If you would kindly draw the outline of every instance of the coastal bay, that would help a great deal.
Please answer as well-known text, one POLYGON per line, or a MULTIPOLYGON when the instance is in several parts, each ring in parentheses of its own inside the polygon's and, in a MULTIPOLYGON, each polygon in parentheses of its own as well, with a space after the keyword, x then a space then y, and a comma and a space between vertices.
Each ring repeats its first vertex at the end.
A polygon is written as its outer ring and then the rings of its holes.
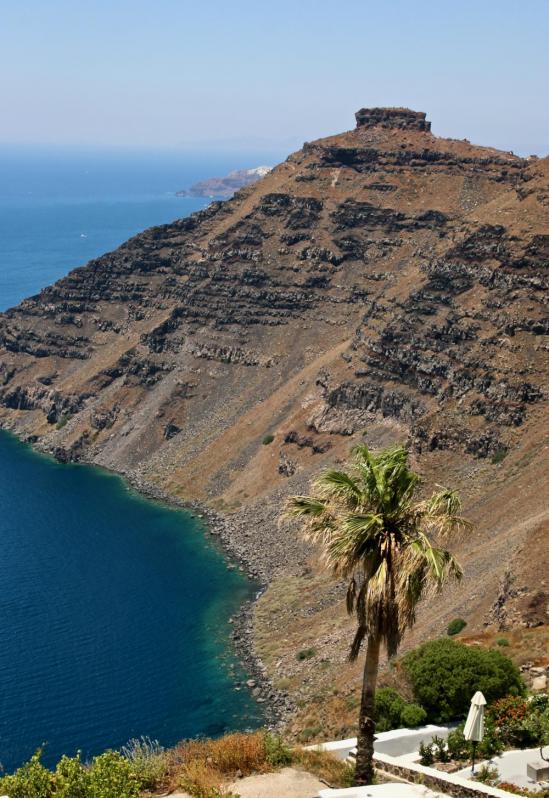
POLYGON ((0 433, 0 536, 3 552, 0 568, 0 590, 3 620, 0 647, 0 760, 10 770, 44 743, 46 762, 81 748, 85 755, 125 743, 129 738, 145 734, 166 744, 197 734, 216 735, 228 729, 253 727, 261 721, 262 711, 245 687, 245 674, 231 650, 229 618, 253 592, 253 585, 236 569, 231 568, 205 535, 202 522, 193 515, 141 497, 120 478, 91 466, 59 464, 5 433, 0 433))

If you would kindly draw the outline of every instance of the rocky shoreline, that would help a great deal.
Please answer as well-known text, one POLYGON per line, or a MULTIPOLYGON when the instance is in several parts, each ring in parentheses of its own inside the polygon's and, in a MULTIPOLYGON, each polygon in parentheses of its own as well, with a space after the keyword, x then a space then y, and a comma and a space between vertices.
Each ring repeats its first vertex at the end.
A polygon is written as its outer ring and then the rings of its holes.
MULTIPOLYGON (((229 564, 229 568, 238 568, 253 582, 257 583, 257 591, 254 599, 247 600, 236 615, 232 616, 229 621, 233 627, 231 638, 237 656, 248 677, 245 685, 259 704, 263 705, 267 727, 273 729, 281 728, 289 719, 296 707, 288 694, 277 690, 268 676, 266 667, 256 653, 254 643, 253 612, 254 604, 268 586, 269 580, 265 573, 264 563, 254 562, 251 556, 244 551, 245 539, 243 527, 219 513, 196 502, 178 499, 152 485, 134 473, 121 474, 135 490, 145 497, 188 511, 203 522, 204 532, 212 538, 222 551, 229 564)), ((235 689, 242 689, 243 685, 237 682, 235 689)))

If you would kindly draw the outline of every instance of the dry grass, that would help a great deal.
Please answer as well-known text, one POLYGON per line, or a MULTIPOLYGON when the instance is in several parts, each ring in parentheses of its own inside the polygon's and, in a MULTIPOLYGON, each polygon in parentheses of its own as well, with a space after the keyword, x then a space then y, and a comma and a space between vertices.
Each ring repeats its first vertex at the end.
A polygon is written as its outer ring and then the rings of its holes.
POLYGON ((354 768, 350 765, 342 761, 336 759, 327 752, 301 749, 294 750, 294 763, 299 765, 305 770, 334 788, 339 787, 348 787, 353 785, 354 768))
POLYGON ((183 789, 195 798, 231 798, 227 785, 239 778, 255 774, 274 771, 283 766, 291 765, 303 769, 321 779, 331 786, 349 786, 352 782, 352 768, 324 752, 310 751, 300 748, 290 749, 278 738, 263 731, 248 734, 240 733, 230 734, 216 740, 198 740, 182 742, 169 752, 168 776, 161 788, 171 790, 183 789))
POLYGON ((267 771, 273 769, 268 760, 265 734, 260 732, 249 734, 238 733, 228 735, 216 740, 199 740, 180 743, 171 753, 169 786, 174 789, 181 787, 197 798, 212 798, 229 795, 223 785, 234 778, 267 771))

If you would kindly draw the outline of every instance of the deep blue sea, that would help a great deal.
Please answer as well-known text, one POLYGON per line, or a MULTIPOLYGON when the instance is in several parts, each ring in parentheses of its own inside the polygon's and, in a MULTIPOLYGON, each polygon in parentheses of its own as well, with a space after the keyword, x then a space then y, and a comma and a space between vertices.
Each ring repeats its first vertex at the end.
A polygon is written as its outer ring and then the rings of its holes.
MULTIPOLYGON (((133 736, 146 735, 167 745, 188 736, 221 734, 226 729, 254 727, 261 723, 261 710, 245 689, 234 689, 245 677, 230 648, 228 619, 255 588, 237 571, 231 570, 193 516, 141 498, 118 477, 88 466, 59 464, 0 432, 0 763, 10 771, 45 743, 45 762, 52 763, 62 754, 82 750, 85 756, 123 744, 133 736)), ((174 192, 202 178, 274 160, 267 155, 205 157, 176 154, 81 153, 0 151, 0 310, 11 306, 85 261, 110 249, 145 227, 173 220, 205 205, 204 201, 174 197, 174 192)))
POLYGON ((226 174, 229 170, 264 164, 274 164, 283 157, 281 153, 257 153, 222 155, 177 153, 65 152, 54 149, 40 151, 0 148, 0 311, 17 303, 91 258, 115 248, 129 237, 149 226, 169 222, 205 206, 209 200, 176 197, 175 193, 206 177, 226 174))

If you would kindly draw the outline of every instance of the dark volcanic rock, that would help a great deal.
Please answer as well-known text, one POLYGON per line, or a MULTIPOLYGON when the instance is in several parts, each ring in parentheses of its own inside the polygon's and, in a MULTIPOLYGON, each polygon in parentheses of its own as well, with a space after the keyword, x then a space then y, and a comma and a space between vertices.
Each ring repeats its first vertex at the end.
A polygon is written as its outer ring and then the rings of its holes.
POLYGON ((410 129, 429 132, 431 128, 431 123, 426 120, 426 114, 423 112, 418 112, 403 108, 363 108, 355 113, 357 128, 378 125, 385 128, 406 129, 410 129))

